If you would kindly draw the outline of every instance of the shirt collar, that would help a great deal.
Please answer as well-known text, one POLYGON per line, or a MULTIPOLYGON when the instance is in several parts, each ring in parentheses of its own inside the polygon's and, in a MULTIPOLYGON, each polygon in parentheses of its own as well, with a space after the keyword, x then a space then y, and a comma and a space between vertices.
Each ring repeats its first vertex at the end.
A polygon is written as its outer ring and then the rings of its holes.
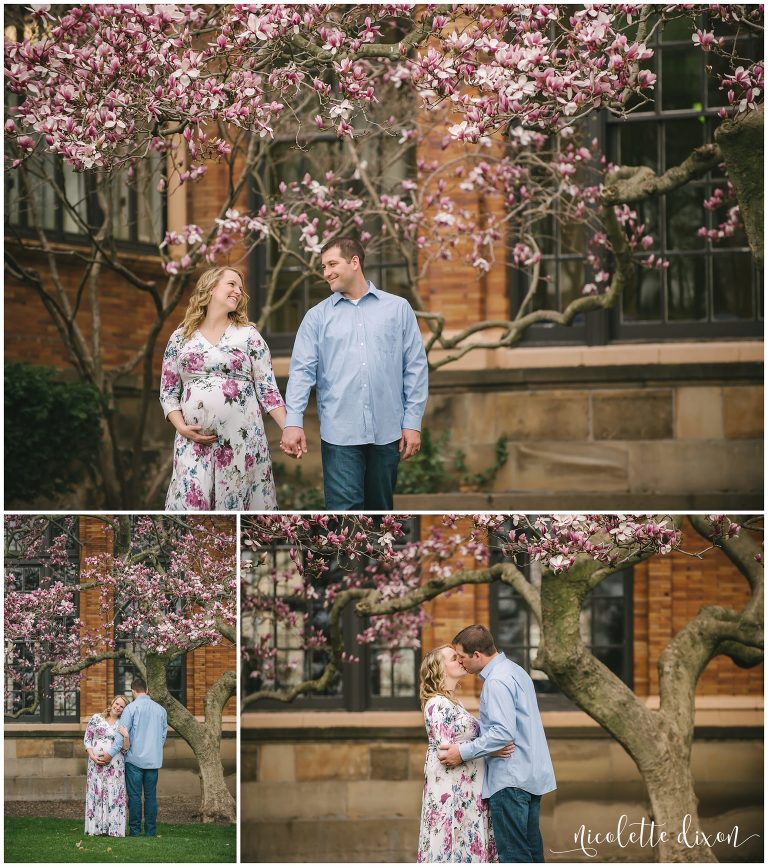
MULTIPOLYGON (((338 304, 342 300, 349 300, 340 292, 333 292, 331 299, 334 306, 338 304)), ((380 292, 370 280, 368 282, 368 292, 365 294, 372 294, 375 298, 380 298, 380 292)), ((365 297, 365 295, 362 295, 360 300, 365 297)))
POLYGON ((492 658, 486 666, 480 671, 479 676, 482 680, 486 680, 495 666, 496 667, 501 661, 507 659, 503 651, 492 658))

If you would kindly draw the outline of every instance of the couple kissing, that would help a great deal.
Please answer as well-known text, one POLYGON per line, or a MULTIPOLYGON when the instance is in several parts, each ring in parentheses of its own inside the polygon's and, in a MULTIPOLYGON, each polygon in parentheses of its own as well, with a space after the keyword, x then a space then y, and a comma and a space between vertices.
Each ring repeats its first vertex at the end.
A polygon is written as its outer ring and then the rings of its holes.
POLYGON ((423 660, 420 672, 420 696, 429 742, 425 764, 425 777, 417 862, 473 862, 540 863, 545 860, 539 824, 541 796, 556 789, 554 773, 532 680, 525 670, 496 649, 492 634, 482 625, 467 626, 454 637, 452 644, 433 649, 423 660), (455 686, 467 674, 477 674, 483 682, 480 703, 480 720, 475 719, 455 696, 455 686))

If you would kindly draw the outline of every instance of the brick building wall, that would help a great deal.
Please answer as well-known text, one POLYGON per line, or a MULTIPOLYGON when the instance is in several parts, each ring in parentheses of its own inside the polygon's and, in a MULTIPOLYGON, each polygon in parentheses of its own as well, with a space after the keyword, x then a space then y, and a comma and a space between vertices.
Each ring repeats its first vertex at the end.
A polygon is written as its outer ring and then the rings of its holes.
MULTIPOLYGON (((495 243, 494 250, 484 252, 488 261, 499 263, 488 272, 478 275, 478 271, 464 260, 472 250, 471 241, 461 237, 450 261, 434 260, 427 267, 420 287, 420 293, 428 311, 441 314, 445 319, 445 332, 458 331, 471 323, 487 320, 506 320, 508 316, 507 270, 502 264, 506 258, 504 237, 495 243)), ((444 184, 444 194, 454 201, 456 214, 466 211, 472 220, 483 226, 492 217, 499 221, 503 220, 503 203, 500 196, 490 197, 461 189, 461 184, 474 163, 467 161, 464 165, 464 176, 456 178, 451 170, 439 175, 444 184)), ((441 166, 461 158, 465 149, 461 143, 453 143, 445 149, 443 142, 444 126, 441 119, 446 113, 439 111, 430 115, 431 132, 419 150, 418 157, 430 165, 441 166)), ((488 149, 488 159, 502 155, 502 144, 495 137, 488 149)), ((426 213, 437 213, 440 209, 439 198, 426 213)), ((494 332, 490 331, 482 335, 484 342, 494 332)), ((436 192, 437 184, 433 182, 431 190, 436 192)))
MULTIPOLYGON (((666 557, 654 557, 634 567, 634 610, 633 617, 634 639, 634 687, 637 695, 658 695, 658 659, 672 637, 690 621, 703 606, 718 605, 741 610, 749 599, 749 585, 721 550, 708 551, 701 560, 676 552, 666 557)), ((763 695, 764 666, 744 670, 724 655, 710 661, 698 682, 697 696, 763 695)), ((689 551, 701 551, 709 546, 686 521, 684 528, 684 548, 689 551)))

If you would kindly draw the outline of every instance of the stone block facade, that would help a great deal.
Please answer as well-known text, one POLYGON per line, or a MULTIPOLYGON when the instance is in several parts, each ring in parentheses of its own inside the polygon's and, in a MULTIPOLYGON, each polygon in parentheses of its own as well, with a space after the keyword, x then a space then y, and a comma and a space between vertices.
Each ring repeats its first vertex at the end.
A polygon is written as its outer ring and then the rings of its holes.
MULTIPOLYGON (((417 726, 360 729, 353 739, 324 730, 320 713, 314 725, 305 729, 287 729, 276 735, 274 729, 245 728, 242 734, 241 821, 241 858, 247 862, 414 862, 417 849, 426 737, 417 726)), ((573 834, 583 822, 594 831, 615 830, 618 817, 624 812, 634 822, 649 812, 643 785, 634 763, 617 743, 595 731, 564 729, 544 719, 559 788, 542 799, 542 829, 548 861, 588 860, 580 853, 566 854, 575 847, 573 834)), ((738 823, 742 837, 762 833, 762 743, 759 728, 746 737, 730 739, 727 734, 697 738, 693 750, 693 767, 705 832, 729 831, 738 823)), ((599 846, 600 860, 653 861, 653 852, 638 846, 622 849, 615 845, 599 846)), ((720 860, 760 860, 762 841, 755 838, 738 850, 724 844, 714 849, 720 860)))
MULTIPOLYGON (((44 727, 19 723, 5 725, 4 742, 4 796, 6 800, 23 801, 84 799, 87 761, 83 740, 85 726, 53 725, 44 727)), ((158 779, 158 794, 165 797, 176 795, 200 797, 200 784, 198 764, 191 749, 186 742, 173 731, 169 731, 163 754, 163 766, 158 779)), ((235 719, 229 718, 225 723, 221 747, 221 753, 227 785, 234 796, 236 792, 236 752, 235 719)))

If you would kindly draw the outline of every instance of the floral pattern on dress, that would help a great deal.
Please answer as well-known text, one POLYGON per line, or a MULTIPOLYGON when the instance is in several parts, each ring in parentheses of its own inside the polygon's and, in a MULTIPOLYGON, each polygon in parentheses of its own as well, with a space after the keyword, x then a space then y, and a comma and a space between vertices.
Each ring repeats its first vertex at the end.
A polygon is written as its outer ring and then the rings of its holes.
MULTIPOLYGON (((85 811, 85 835, 107 835, 113 837, 124 837, 126 833, 126 821, 127 803, 124 758, 122 752, 117 752, 108 765, 99 765, 88 757, 85 811)), ((108 749, 119 735, 117 728, 119 721, 113 727, 101 714, 96 714, 89 720, 84 737, 84 745, 93 749, 96 754, 108 749)))
POLYGON ((260 406, 267 413, 285 404, 275 381, 268 348, 255 327, 231 324, 214 347, 198 330, 185 342, 181 327, 172 334, 163 357, 160 398, 166 416, 174 410, 180 409, 187 424, 199 424, 217 434, 218 440, 209 446, 197 443, 175 433, 173 473, 164 508, 169 511, 240 510, 275 510, 277 506, 271 459, 260 406))
POLYGON ((439 863, 499 862, 492 830, 488 804, 481 797, 486 762, 481 758, 463 763, 454 768, 445 768, 438 759, 440 742, 462 743, 473 740, 480 735, 479 722, 460 705, 454 703, 444 696, 434 696, 428 700, 424 709, 425 723, 429 741, 424 770, 425 776, 417 863, 439 863))

